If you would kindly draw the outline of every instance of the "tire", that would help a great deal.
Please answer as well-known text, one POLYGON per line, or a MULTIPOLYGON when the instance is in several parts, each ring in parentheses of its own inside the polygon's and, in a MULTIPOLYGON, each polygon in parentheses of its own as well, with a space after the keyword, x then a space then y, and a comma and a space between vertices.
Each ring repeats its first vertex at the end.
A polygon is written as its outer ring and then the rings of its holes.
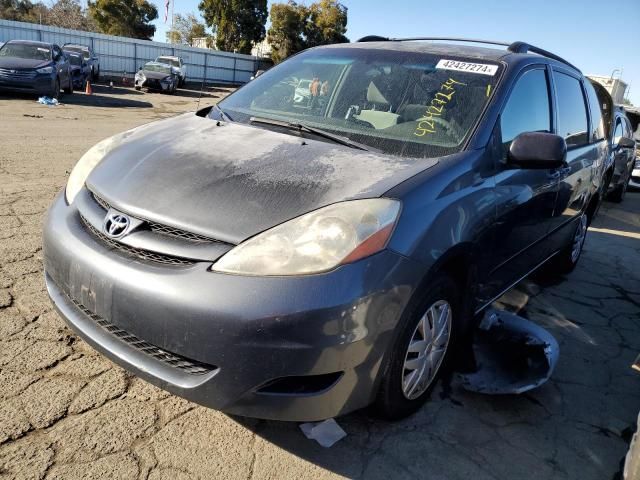
POLYGON ((588 216, 584 212, 579 218, 574 229, 574 233, 569 244, 551 259, 544 269, 551 273, 567 274, 573 271, 577 265, 581 255, 586 237, 588 226, 588 216))
POLYGON ((55 99, 59 99, 60 95, 60 83, 59 78, 56 78, 54 88, 50 96, 50 97, 55 99))
POLYGON ((140 91, 141 89, 141 87, 140 86, 136 86, 134 87, 136 91, 140 91))
POLYGON ((421 289, 428 294, 406 311, 398 326, 400 330, 387 355, 381 371, 381 384, 373 405, 374 414, 390 420, 401 419, 417 411, 428 399, 439 378, 448 368, 452 352, 456 350, 456 342, 461 336, 464 323, 461 317, 463 311, 456 284, 447 275, 439 275, 421 289), (424 340, 430 336, 436 339, 430 342, 424 340))
POLYGON ((64 93, 67 94, 73 94, 73 81, 70 76, 68 83, 68 86, 64 89, 64 93))
POLYGON ((608 196, 608 200, 617 203, 621 203, 625 198, 631 176, 632 175, 627 175, 627 179, 620 185, 617 186, 608 196))
POLYGON ((98 71, 96 72, 93 71, 93 67, 92 69, 92 81, 95 80, 95 81, 99 80, 100 75, 100 71, 98 67, 98 71))

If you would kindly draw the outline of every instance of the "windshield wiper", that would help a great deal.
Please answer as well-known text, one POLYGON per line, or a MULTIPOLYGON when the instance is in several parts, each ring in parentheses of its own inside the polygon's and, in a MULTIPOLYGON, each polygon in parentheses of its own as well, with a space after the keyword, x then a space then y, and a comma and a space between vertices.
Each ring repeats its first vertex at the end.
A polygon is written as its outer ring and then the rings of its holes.
POLYGON ((252 123, 264 124, 283 127, 289 129, 308 133, 331 140, 335 143, 359 150, 380 152, 377 150, 354 141, 346 137, 330 133, 324 130, 309 126, 305 124, 297 122, 291 122, 261 117, 252 117, 248 120, 252 123))

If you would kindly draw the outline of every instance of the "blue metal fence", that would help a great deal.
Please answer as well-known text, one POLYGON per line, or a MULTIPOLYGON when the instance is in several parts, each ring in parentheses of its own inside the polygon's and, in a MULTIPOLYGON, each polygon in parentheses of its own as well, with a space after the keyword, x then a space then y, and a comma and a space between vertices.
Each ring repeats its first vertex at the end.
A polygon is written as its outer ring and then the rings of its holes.
POLYGON ((100 60, 100 72, 109 75, 132 76, 139 67, 161 55, 174 55, 182 57, 187 66, 187 80, 235 84, 247 83, 257 68, 257 59, 249 55, 230 53, 207 49, 194 48, 186 45, 178 45, 93 33, 36 24, 4 20, 0 20, 0 43, 14 39, 42 41, 61 45, 72 42, 92 46, 100 60))

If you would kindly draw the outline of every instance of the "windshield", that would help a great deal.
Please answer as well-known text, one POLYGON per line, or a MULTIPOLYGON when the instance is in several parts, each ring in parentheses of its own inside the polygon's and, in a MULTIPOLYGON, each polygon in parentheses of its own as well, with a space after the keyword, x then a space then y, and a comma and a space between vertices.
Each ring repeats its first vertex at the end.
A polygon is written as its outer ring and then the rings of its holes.
POLYGON ((75 66, 82 66, 82 57, 78 55, 69 55, 70 63, 75 66))
POLYGON ((149 63, 145 65, 144 70, 152 72, 157 72, 169 74, 171 73, 171 67, 167 65, 160 64, 154 63, 149 63))
POLYGON ((70 51, 82 54, 85 60, 90 58, 90 54, 87 48, 85 47, 63 46, 64 50, 69 51, 70 51))
POLYGON ((389 154, 412 157, 433 157, 447 155, 461 150, 494 90, 501 67, 497 64, 422 53, 360 48, 324 48, 302 53, 273 68, 221 102, 220 107, 235 121, 248 123, 252 116, 300 123, 331 131, 389 154))
POLYGON ((0 50, 0 57, 14 57, 26 59, 42 60, 43 61, 51 60, 51 50, 48 48, 35 45, 25 44, 21 44, 7 43, 0 50))
POLYGON ((155 60, 158 62, 167 64, 171 65, 175 67, 179 67, 180 64, 178 60, 168 58, 164 57, 159 57, 155 60))

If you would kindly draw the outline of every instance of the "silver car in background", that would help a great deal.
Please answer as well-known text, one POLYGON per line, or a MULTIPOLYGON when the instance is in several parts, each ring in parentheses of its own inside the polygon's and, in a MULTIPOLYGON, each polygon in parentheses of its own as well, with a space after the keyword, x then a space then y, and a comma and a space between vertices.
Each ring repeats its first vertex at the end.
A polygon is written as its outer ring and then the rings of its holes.
POLYGON ((186 65, 181 57, 177 56, 160 56, 155 59, 155 62, 160 63, 171 65, 177 73, 179 80, 178 87, 183 87, 186 82, 186 65))

